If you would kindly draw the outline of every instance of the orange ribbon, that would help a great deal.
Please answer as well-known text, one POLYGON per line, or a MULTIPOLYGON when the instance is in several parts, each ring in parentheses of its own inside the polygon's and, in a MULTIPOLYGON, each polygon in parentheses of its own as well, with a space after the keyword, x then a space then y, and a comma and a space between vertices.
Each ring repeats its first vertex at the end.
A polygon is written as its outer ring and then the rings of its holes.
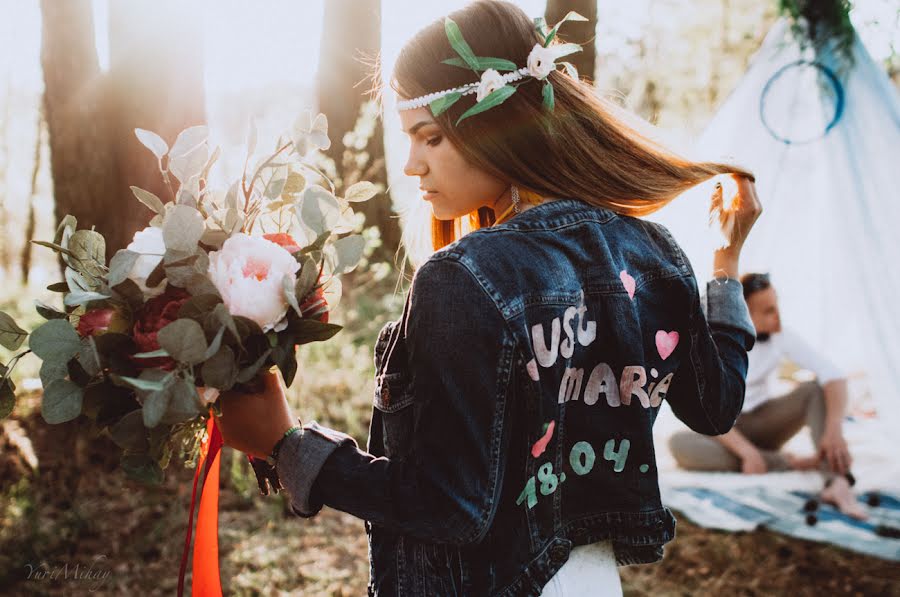
POLYGON ((207 428, 207 438, 201 445, 197 467, 194 477, 189 518, 184 548, 179 573, 178 596, 183 597, 184 579, 191 538, 198 481, 203 470, 203 477, 197 525, 197 534, 194 547, 192 566, 193 568, 192 597, 221 597, 222 593, 219 570, 218 543, 218 503, 221 451, 223 444, 221 433, 217 427, 211 408, 207 428))

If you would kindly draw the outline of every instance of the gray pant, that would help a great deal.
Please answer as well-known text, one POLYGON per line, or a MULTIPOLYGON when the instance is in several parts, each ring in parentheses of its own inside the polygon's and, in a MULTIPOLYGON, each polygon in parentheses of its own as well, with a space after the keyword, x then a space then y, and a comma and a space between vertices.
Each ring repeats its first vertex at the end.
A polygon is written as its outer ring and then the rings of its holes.
MULTIPOLYGON (((779 449, 805 426, 809 426, 816 450, 824 430, 825 414, 824 391, 816 381, 802 383, 785 395, 771 399, 750 412, 741 414, 734 427, 760 450, 769 471, 791 470, 788 461, 779 449)), ((714 438, 689 431, 673 434, 669 441, 670 449, 676 461, 682 468, 699 471, 741 471, 740 459, 714 438)), ((822 471, 827 471, 827 464, 823 463, 822 471)))

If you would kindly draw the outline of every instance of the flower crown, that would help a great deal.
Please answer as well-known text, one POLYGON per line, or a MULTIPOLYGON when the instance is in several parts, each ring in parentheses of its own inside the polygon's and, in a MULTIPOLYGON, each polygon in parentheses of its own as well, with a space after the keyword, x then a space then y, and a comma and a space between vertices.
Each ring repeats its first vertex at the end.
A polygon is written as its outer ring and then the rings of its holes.
MULTIPOLYGON (((544 81, 542 94, 544 107, 552 112, 555 104, 553 87, 547 76, 556 69, 556 60, 582 50, 579 44, 572 43, 549 45, 555 39, 560 26, 567 21, 588 21, 575 11, 571 11, 546 34, 546 22, 544 18, 534 18, 536 30, 543 40, 543 44, 535 44, 527 58, 526 67, 518 68, 514 62, 500 58, 478 57, 464 39, 458 25, 449 17, 444 20, 445 30, 451 45, 460 57, 443 60, 443 64, 472 69, 476 74, 480 73, 480 80, 459 87, 431 93, 415 98, 398 102, 398 109, 402 111, 428 106, 435 117, 444 112, 466 95, 476 94, 476 104, 463 113, 456 122, 457 126, 464 119, 487 110, 503 103, 516 92, 518 86, 509 84, 529 77, 544 81)), ((570 62, 561 62, 571 77, 578 78, 577 70, 570 62)))

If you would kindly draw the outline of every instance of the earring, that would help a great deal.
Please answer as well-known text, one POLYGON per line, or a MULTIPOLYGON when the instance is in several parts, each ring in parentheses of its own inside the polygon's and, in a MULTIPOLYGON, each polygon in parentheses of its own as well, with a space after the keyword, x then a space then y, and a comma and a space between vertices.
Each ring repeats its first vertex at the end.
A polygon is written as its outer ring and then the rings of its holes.
POLYGON ((511 185, 511 197, 513 205, 513 208, 516 214, 520 213, 520 197, 518 188, 514 185, 511 185))

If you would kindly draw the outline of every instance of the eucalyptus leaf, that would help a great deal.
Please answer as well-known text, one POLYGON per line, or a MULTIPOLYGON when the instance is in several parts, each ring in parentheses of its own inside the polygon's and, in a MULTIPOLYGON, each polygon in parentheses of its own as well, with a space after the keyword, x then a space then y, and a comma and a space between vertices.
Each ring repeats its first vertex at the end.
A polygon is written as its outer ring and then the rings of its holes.
POLYGON ((297 298, 295 290, 295 280, 293 276, 289 275, 285 275, 282 279, 282 293, 289 306, 293 308, 297 315, 302 317, 302 315, 297 298))
POLYGON ((31 240, 32 243, 49 248, 64 255, 71 257, 74 257, 74 254, 69 250, 65 248, 60 245, 46 241, 35 240, 31 240))
POLYGON ((69 235, 77 229, 77 219, 68 213, 60 222, 57 227, 54 238, 53 244, 64 246, 63 239, 67 234, 69 235))
POLYGON ((82 275, 71 267, 67 267, 64 272, 64 276, 70 292, 83 291, 93 291, 92 287, 82 275))
POLYGON ((247 383, 253 378, 269 357, 271 354, 271 349, 267 349, 264 353, 257 358, 252 364, 240 370, 240 371, 236 379, 236 383, 247 383))
POLYGON ((204 356, 204 359, 209 359, 218 352, 221 346, 223 336, 226 328, 223 324, 222 328, 221 326, 209 346, 204 356))
POLYGON ((7 418, 13 411, 16 405, 15 388, 11 379, 8 378, 0 380, 0 419, 7 418))
POLYGON ((171 384, 171 396, 167 410, 162 419, 162 423, 171 424, 187 421, 199 415, 203 412, 200 404, 196 386, 191 382, 182 378, 175 378, 171 384))
POLYGON ((157 214, 164 215, 165 209, 164 205, 161 199, 151 192, 135 186, 130 186, 130 188, 137 199, 143 204, 157 214))
POLYGON ((297 278, 294 291, 296 296, 300 300, 304 299, 313 288, 317 282, 319 277, 319 272, 318 265, 315 260, 306 255, 301 262, 301 269, 297 278))
POLYGON ((127 279, 140 255, 139 253, 124 249, 117 251, 110 261, 109 266, 109 272, 107 276, 107 282, 110 287, 114 287, 121 283, 127 279))
POLYGON ((157 134, 148 130, 136 128, 135 133, 139 141, 153 153, 159 161, 168 153, 169 149, 167 143, 157 134))
POLYGON ((304 344, 312 342, 328 340, 341 330, 342 326, 335 324, 319 322, 311 318, 306 318, 292 323, 289 328, 292 334, 295 336, 296 344, 304 344))
POLYGON ((47 387, 49 384, 58 379, 64 379, 68 374, 68 368, 65 361, 50 361, 46 360, 42 362, 39 373, 39 376, 43 387, 47 387))
POLYGON ((145 359, 171 356, 166 350, 162 349, 158 349, 158 350, 146 352, 136 353, 131 357, 141 359, 145 359))
MULTIPOLYGON (((170 155, 169 164, 169 169, 172 173, 182 184, 182 188, 188 184, 190 180, 197 176, 198 180, 200 174, 209 157, 207 145, 201 143, 183 155, 170 155)), ((187 189, 192 192, 191 188, 187 189)))
POLYGON ((465 40, 458 26, 451 18, 447 17, 444 21, 445 29, 446 34, 453 48, 457 53, 465 62, 468 66, 474 70, 478 70, 479 65, 476 57, 471 48, 465 40))
POLYGON ((71 381, 64 379, 57 379, 49 384, 44 390, 41 407, 42 416, 47 423, 52 424, 63 423, 75 419, 82 411, 83 389, 71 381))
POLYGON ((87 374, 92 377, 97 375, 101 368, 100 358, 95 345, 93 337, 89 336, 81 339, 81 346, 77 358, 79 363, 87 374))
POLYGON ((171 158, 188 154, 207 140, 209 131, 207 126, 202 125, 187 128, 179 134, 169 153, 171 158))
POLYGON ((182 304, 178 313, 178 318, 189 318, 199 322, 219 304, 222 304, 222 299, 218 295, 212 294, 202 294, 193 296, 182 304))
POLYGON ((146 428, 151 428, 156 427, 160 422, 168 407, 172 396, 171 384, 166 384, 160 389, 149 393, 144 399, 142 407, 143 422, 146 428))
POLYGON ((319 236, 331 230, 336 224, 340 216, 340 205, 336 198, 329 191, 318 185, 313 185, 305 190, 300 206, 299 215, 302 223, 311 229, 315 235, 319 236))
POLYGON ((29 340, 29 345, 32 351, 40 358, 45 361, 66 362, 77 354, 80 349, 80 338, 69 322, 61 319, 47 321, 33 331, 29 340))
POLYGON ((457 125, 466 118, 478 114, 503 103, 516 92, 516 87, 509 85, 505 85, 492 92, 480 102, 477 103, 462 114, 456 123, 457 125))
POLYGON ((286 184, 289 174, 289 170, 287 166, 282 166, 274 171, 262 194, 269 199, 276 199, 281 196, 286 184))
POLYGON ((310 141, 319 149, 324 151, 330 148, 331 142, 327 134, 328 126, 327 116, 321 112, 315 118, 310 133, 310 141))
POLYGON ((291 170, 288 175, 281 193, 281 198, 287 200, 292 200, 292 196, 303 191, 306 186, 306 179, 301 173, 291 170))
POLYGON ((165 386, 164 381, 138 378, 127 376, 119 376, 120 379, 134 388, 140 390, 147 392, 154 392, 160 390, 165 386))
POLYGON ((120 448, 130 451, 145 451, 149 446, 146 435, 146 429, 143 422, 143 414, 141 409, 137 409, 126 414, 117 422, 109 428, 109 432, 112 439, 120 448))
POLYGON ((345 273, 354 270, 362 257, 366 242, 363 236, 358 234, 348 236, 338 239, 332 244, 337 256, 337 263, 334 270, 335 274, 345 273))
POLYGON ((73 233, 69 240, 68 249, 76 259, 74 266, 80 272, 92 278, 99 278, 105 271, 105 238, 97 232, 92 230, 78 230, 73 233))
POLYGON ((204 384, 224 391, 230 389, 234 384, 238 374, 238 370, 236 366, 234 353, 229 346, 222 346, 213 356, 203 363, 201 370, 204 384))
POLYGON ((74 291, 64 296, 64 304, 67 306, 77 306, 84 305, 91 302, 105 300, 111 298, 110 295, 89 291, 74 291))
POLYGON ((175 205, 167 213, 163 226, 163 237, 166 248, 193 253, 204 231, 204 219, 197 209, 184 205, 175 205))
POLYGON ((367 201, 373 197, 378 193, 378 189, 376 185, 368 181, 360 181, 350 186, 345 193, 345 199, 350 202, 362 202, 367 201))
MULTIPOLYGON (((55 319, 64 319, 68 317, 66 313, 58 310, 55 308, 41 301, 36 299, 35 304, 36 311, 43 317, 48 320, 55 319)), ((0 335, 2 335, 2 324, 0 324, 0 335)))
POLYGON ((152 458, 148 453, 132 453, 124 452, 120 461, 120 465, 123 470, 130 479, 150 485, 157 485, 161 484, 164 478, 163 472, 157 461, 152 458))
POLYGON ((158 332, 158 338, 160 347, 166 350, 177 361, 189 364, 197 364, 203 361, 208 346, 202 328, 198 322, 191 319, 181 318, 167 325, 158 332))
POLYGON ((27 332, 18 326, 12 317, 4 312, 0 312, 0 345, 11 351, 17 350, 22 344, 27 336, 27 332))

